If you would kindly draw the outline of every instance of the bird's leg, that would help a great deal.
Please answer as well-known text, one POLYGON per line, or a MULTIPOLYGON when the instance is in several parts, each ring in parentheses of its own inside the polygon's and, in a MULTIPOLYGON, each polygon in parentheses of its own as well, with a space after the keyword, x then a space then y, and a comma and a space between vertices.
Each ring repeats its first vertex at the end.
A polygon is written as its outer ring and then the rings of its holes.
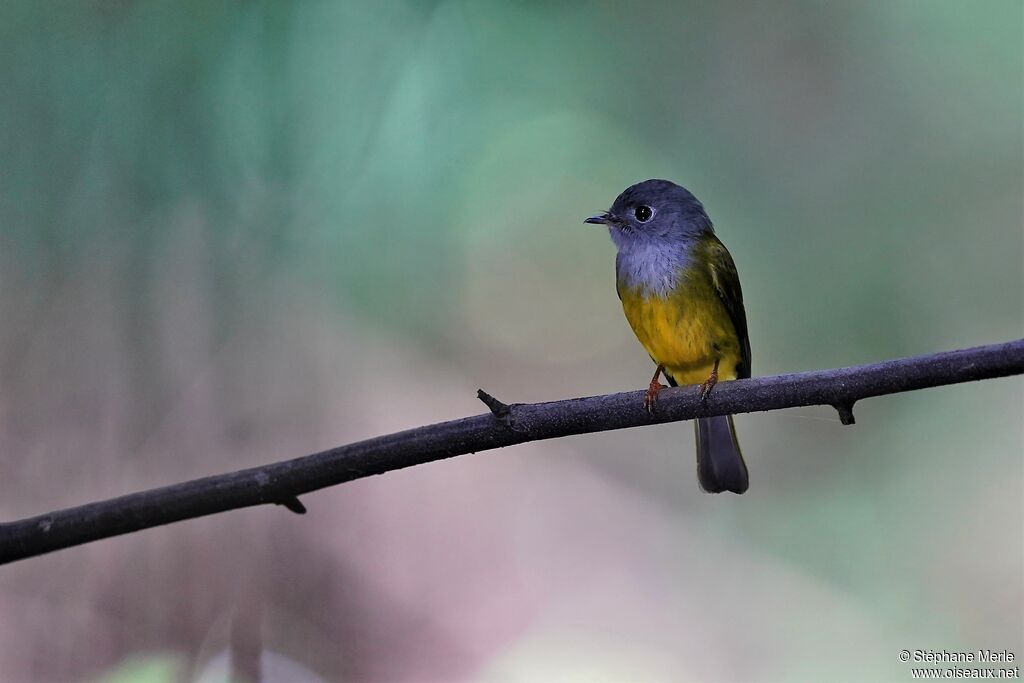
POLYGON ((704 381, 700 386, 700 396, 702 401, 705 401, 712 390, 718 381, 718 375, 719 359, 716 359, 711 373, 707 380, 704 381))
POLYGON ((666 387, 659 382, 659 377, 664 370, 664 366, 659 364, 656 369, 655 373, 650 383, 644 399, 644 406, 648 411, 653 413, 658 393, 666 387))

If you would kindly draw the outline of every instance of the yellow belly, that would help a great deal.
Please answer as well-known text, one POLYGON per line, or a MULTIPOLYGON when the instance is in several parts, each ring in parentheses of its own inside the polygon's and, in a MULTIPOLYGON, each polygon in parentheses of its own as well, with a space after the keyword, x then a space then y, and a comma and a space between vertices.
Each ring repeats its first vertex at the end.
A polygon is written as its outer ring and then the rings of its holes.
POLYGON ((667 374, 679 385, 702 383, 711 374, 715 361, 719 360, 719 378, 732 379, 737 377, 736 368, 741 359, 740 348, 734 327, 723 305, 711 289, 690 283, 665 296, 653 296, 635 289, 621 288, 620 295, 625 315, 638 339, 655 362, 664 366, 667 374))

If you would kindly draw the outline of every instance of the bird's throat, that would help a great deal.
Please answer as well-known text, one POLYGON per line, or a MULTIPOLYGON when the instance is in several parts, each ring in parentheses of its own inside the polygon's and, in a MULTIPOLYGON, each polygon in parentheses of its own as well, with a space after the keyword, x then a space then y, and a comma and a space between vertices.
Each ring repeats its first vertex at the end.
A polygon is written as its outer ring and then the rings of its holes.
POLYGON ((684 243, 639 242, 634 240, 626 244, 619 245, 619 252, 616 259, 616 273, 619 286, 642 291, 655 296, 666 296, 676 288, 691 263, 690 248, 684 243))

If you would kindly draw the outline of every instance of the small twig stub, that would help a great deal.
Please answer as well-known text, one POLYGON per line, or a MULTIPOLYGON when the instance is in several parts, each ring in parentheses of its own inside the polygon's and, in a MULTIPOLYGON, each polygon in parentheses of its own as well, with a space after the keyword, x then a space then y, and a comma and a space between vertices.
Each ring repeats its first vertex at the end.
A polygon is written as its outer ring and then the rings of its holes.
POLYGON ((512 412, 512 406, 504 403, 494 397, 482 389, 478 389, 477 396, 489 409, 496 419, 498 419, 504 427, 511 429, 513 425, 512 412))
POLYGON ((837 411, 842 425, 852 425, 856 423, 855 417, 853 411, 853 402, 839 402, 833 406, 837 411))
POLYGON ((307 514, 307 509, 303 503, 295 496, 288 498, 284 498, 276 503, 283 506, 287 509, 297 514, 307 514))

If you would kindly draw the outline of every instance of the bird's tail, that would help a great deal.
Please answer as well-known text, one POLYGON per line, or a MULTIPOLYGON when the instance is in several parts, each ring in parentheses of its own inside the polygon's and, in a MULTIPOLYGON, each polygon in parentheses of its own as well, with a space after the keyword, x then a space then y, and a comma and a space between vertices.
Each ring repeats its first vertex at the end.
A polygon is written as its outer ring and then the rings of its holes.
POLYGON ((702 489, 712 494, 727 490, 739 494, 745 493, 749 485, 747 469, 736 437, 732 415, 699 418, 695 421, 698 480, 702 489))

